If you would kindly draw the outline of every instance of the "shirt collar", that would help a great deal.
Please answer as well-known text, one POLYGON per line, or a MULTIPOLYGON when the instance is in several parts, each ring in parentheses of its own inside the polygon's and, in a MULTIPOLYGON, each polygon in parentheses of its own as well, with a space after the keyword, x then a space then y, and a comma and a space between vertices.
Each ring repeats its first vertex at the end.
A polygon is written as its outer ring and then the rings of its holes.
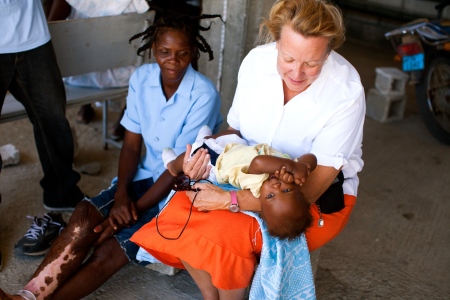
POLYGON ((191 67, 193 66, 189 65, 183 78, 177 90, 173 96, 172 98, 174 99, 178 99, 179 97, 183 97, 187 100, 190 100, 189 94, 190 95, 194 85, 195 77, 195 70, 191 67))
MULTIPOLYGON (((186 95, 190 95, 190 93, 193 87, 195 79, 195 71, 190 64, 187 69, 185 74, 177 90, 168 102, 168 104, 172 102, 180 97, 186 98, 186 95)), ((161 71, 159 67, 155 69, 155 71, 150 73, 148 79, 144 85, 145 85, 162 89, 161 80, 160 81, 161 71)), ((188 100, 190 99, 185 99, 188 100)))

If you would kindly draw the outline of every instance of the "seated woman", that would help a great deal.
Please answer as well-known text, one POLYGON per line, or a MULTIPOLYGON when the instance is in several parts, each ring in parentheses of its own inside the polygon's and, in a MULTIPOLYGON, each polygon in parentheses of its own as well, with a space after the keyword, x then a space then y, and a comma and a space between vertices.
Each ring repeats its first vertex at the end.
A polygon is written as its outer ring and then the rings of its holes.
MULTIPOLYGON (((239 189, 249 189, 256 198, 260 199, 262 210, 259 215, 266 223, 270 235, 283 239, 293 239, 299 236, 309 227, 312 221, 309 209, 310 204, 304 198, 299 188, 306 181, 308 176, 316 168, 316 157, 312 154, 306 154, 297 159, 293 160, 287 155, 270 148, 266 143, 248 147, 246 142, 236 135, 226 135, 215 138, 204 138, 213 134, 208 126, 204 126, 199 132, 196 141, 192 146, 192 150, 176 156, 172 148, 164 149, 162 156, 165 165, 173 176, 181 175, 184 160, 190 157, 189 152, 194 153, 200 149, 207 149, 210 155, 212 164, 208 180, 222 184, 228 183, 239 189)), ((234 202, 234 210, 238 210, 238 204, 234 202)), ((145 248, 145 244, 139 245, 145 248)))
MULTIPOLYGON (((165 146, 171 145, 177 153, 183 152, 186 144, 194 141, 197 133, 203 124, 207 124, 216 131, 221 123, 220 108, 220 96, 213 83, 207 78, 194 70, 190 64, 199 54, 198 50, 204 50, 212 57, 211 49, 204 39, 198 36, 198 21, 188 16, 168 14, 160 18, 144 32, 132 38, 144 37, 148 41, 138 52, 151 48, 157 63, 140 66, 131 76, 126 111, 121 123, 126 129, 125 137, 121 151, 117 177, 110 187, 91 199, 86 199, 78 204, 69 221, 67 226, 53 243, 47 254, 29 282, 15 295, 8 295, 0 289, 0 299, 80 299, 90 294, 130 261, 136 262, 136 254, 139 247, 128 240, 133 233, 153 218, 159 212, 159 202, 166 197, 171 187, 174 178, 165 170, 160 156, 165 146), (144 144, 146 149, 145 155, 140 151, 144 144), (92 255, 88 257, 91 247, 95 247, 92 255)), ((201 18, 217 17, 212 14, 201 18)))
MULTIPOLYGON (((263 21, 261 35, 263 40, 270 42, 252 50, 243 61, 239 71, 236 93, 227 120, 230 128, 223 134, 237 133, 251 145, 266 143, 291 157, 299 157, 307 152, 317 156, 317 167, 300 189, 304 196, 311 204, 310 209, 314 218, 313 225, 306 232, 307 247, 312 251, 322 246, 339 234, 345 226, 355 203, 359 181, 357 173, 362 169, 362 141, 365 106, 364 90, 357 72, 351 64, 335 51, 345 40, 342 15, 339 9, 326 1, 308 0, 277 0, 271 10, 268 19, 263 21)), ((183 226, 189 213, 190 203, 195 198, 194 207, 189 222, 179 239, 167 240, 158 235, 154 220, 146 228, 146 247, 157 258, 176 267, 185 267, 198 285, 205 299, 242 299, 253 278, 254 270, 261 252, 263 234, 256 219, 246 214, 228 212, 231 202, 231 193, 209 183, 195 183, 200 192, 176 193, 164 211, 166 222, 159 222, 160 231, 172 230, 177 231, 183 226)), ((183 164, 183 171, 193 179, 206 178, 209 156, 202 151, 183 164)), ((238 207, 243 211, 261 211, 261 203, 247 190, 237 191, 238 207)), ((259 271, 267 266, 260 263, 254 277, 250 297, 256 299, 271 299, 267 294, 259 297, 254 290, 256 280, 266 280, 259 271)), ((294 266, 288 263, 282 270, 287 282, 295 275, 298 258, 293 257, 294 266)), ((304 282, 291 280, 290 284, 295 290, 290 296, 299 298, 304 282)), ((280 256, 293 252, 278 252, 280 256)))

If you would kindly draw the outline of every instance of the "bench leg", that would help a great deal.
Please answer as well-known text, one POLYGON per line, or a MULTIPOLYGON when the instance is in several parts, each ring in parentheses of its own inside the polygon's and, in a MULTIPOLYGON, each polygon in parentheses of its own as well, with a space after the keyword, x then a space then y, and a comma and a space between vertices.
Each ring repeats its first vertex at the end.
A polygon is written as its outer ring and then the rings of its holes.
POLYGON ((102 131, 103 131, 102 135, 104 146, 104 150, 108 150, 108 145, 110 144, 120 149, 122 147, 122 143, 118 141, 111 139, 108 130, 108 103, 109 99, 103 102, 102 109, 103 114, 102 121, 102 131))

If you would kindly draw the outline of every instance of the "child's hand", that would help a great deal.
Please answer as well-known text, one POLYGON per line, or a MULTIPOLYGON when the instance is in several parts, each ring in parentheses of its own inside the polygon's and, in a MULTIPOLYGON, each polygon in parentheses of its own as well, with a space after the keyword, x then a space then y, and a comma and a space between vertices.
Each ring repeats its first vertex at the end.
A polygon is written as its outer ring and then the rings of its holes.
POLYGON ((308 163, 298 162, 296 164, 295 162, 294 168, 292 171, 295 183, 301 186, 305 183, 308 177, 311 173, 311 168, 309 164, 308 163))
POLYGON ((275 171, 274 175, 277 178, 281 181, 285 183, 291 183, 295 181, 293 174, 287 172, 286 166, 281 166, 283 167, 279 170, 275 171))

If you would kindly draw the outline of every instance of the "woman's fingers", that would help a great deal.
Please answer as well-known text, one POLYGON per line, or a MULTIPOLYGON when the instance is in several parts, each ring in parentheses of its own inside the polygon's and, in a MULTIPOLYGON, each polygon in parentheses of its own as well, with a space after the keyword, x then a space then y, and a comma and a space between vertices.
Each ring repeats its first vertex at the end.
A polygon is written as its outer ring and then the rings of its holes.
POLYGON ((194 206, 200 211, 204 211, 221 210, 228 209, 231 199, 229 192, 222 190, 221 188, 209 183, 196 183, 193 187, 199 190, 196 193, 195 191, 187 192, 187 196, 188 196, 191 202, 194 201, 194 206))
POLYGON ((185 158, 183 168, 183 172, 188 175, 191 179, 197 180, 203 178, 203 176, 206 172, 210 157, 206 149, 200 149, 187 161, 185 156, 185 158))

